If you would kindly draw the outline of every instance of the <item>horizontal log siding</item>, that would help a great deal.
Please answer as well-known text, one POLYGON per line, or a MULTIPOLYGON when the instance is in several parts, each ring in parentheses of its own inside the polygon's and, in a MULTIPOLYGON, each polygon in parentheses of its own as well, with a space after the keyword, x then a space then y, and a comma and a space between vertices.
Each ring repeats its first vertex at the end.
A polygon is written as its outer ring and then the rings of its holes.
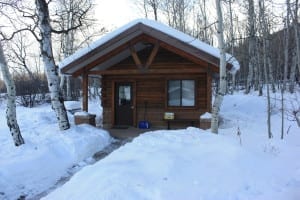
MULTIPOLYGON (((113 111, 113 94, 114 90, 113 85, 114 82, 123 82, 134 81, 136 84, 136 92, 135 96, 136 100, 136 109, 134 114, 136 118, 137 125, 140 120, 144 120, 144 110, 145 102, 147 102, 147 113, 146 118, 153 126, 160 127, 166 127, 166 123, 163 119, 164 112, 174 112, 176 118, 195 119, 199 119, 200 114, 210 110, 210 101, 208 93, 210 90, 207 85, 209 82, 207 78, 207 73, 199 73, 187 74, 183 72, 185 68, 195 69, 201 67, 205 67, 208 65, 200 66, 191 62, 172 53, 160 50, 158 54, 150 68, 163 69, 170 68, 170 74, 166 75, 153 74, 142 73, 138 75, 103 75, 102 80, 102 95, 103 117, 103 122, 104 126, 112 126, 114 114, 113 111), (167 81, 173 79, 194 79, 196 82, 196 106, 191 108, 185 108, 167 107, 167 81), (182 69, 182 74, 180 75, 171 73, 175 69, 182 69)), ((134 62, 131 57, 109 69, 136 69, 134 62)), ((172 127, 185 127, 190 124, 178 123, 179 124, 172 123, 172 127)), ((140 54, 142 60, 146 60, 140 54)))
POLYGON ((103 110, 103 126, 106 128, 110 128, 112 125, 112 115, 113 117, 112 109, 113 105, 112 104, 112 95, 113 89, 112 82, 108 79, 106 77, 102 77, 101 82, 102 89, 101 90, 101 103, 103 110))

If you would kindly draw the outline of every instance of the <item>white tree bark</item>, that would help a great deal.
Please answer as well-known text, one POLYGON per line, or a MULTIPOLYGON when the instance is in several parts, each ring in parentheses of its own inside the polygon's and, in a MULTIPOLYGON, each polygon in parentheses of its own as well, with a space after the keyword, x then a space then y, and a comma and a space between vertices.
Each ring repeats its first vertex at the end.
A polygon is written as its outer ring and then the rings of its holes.
POLYGON ((284 105, 284 91, 285 90, 281 89, 281 139, 284 139, 284 114, 285 110, 284 105))
POLYGON ((262 1, 259 1, 259 7, 260 23, 260 27, 263 40, 263 60, 264 72, 267 88, 267 117, 268 135, 269 139, 273 137, 271 130, 271 111, 270 92, 269 85, 268 66, 267 68, 268 62, 267 37, 268 33, 267 29, 267 25, 266 21, 264 0, 260 0, 262 1))
MULTIPOLYGON (((232 0, 229 0, 229 4, 230 20, 230 32, 231 48, 231 55, 234 55, 234 48, 235 44, 234 37, 233 21, 232 6, 232 0)), ((231 74, 232 82, 232 90, 235 90, 235 77, 236 73, 232 73, 234 74, 231 74)))
MULTIPOLYGON (((73 3, 75 3, 72 1, 61 1, 62 5, 61 9, 67 13, 67 15, 65 21, 66 21, 65 24, 63 19, 62 22, 63 20, 62 28, 67 30, 71 29, 74 25, 74 19, 73 12, 75 12, 73 3)), ((64 58, 66 58, 72 54, 73 52, 74 54, 74 31, 72 30, 65 33, 63 33, 62 36, 62 49, 64 58)), ((63 91, 63 87, 66 82, 66 87, 67 91, 66 92, 66 96, 67 100, 71 100, 71 93, 70 88, 71 90, 70 83, 70 78, 65 76, 61 74, 60 88, 62 92, 63 91)))
POLYGON ((41 39, 40 41, 40 46, 42 58, 46 70, 46 74, 48 82, 48 86, 51 96, 52 106, 56 114, 58 121, 60 130, 65 130, 71 127, 70 126, 62 95, 60 91, 59 83, 58 68, 55 64, 53 56, 52 48, 51 33, 50 18, 49 14, 48 5, 45 0, 35 0, 36 7, 36 11, 38 16, 39 21, 38 25, 40 30, 41 39))
POLYGON ((295 1, 294 19, 294 20, 293 24, 295 37, 296 45, 296 54, 298 70, 298 73, 300 73, 300 45, 299 30, 298 25, 299 27, 298 18, 298 10, 299 6, 298 4, 298 0, 295 1))
POLYGON ((283 82, 283 91, 287 90, 286 89, 287 81, 288 68, 289 48, 289 30, 290 22, 289 18, 290 14, 290 1, 288 0, 286 0, 287 12, 286 20, 285 24, 284 37, 284 65, 283 82))
MULTIPOLYGON (((256 64, 257 68, 258 82, 258 86, 259 96, 262 96, 263 94, 263 83, 264 85, 263 76, 263 72, 260 60, 261 60, 261 55, 259 52, 257 55, 256 64)), ((257 43, 256 41, 256 49, 260 49, 261 48, 258 41, 257 43)))
POLYGON ((203 16, 204 24, 204 41, 209 44, 208 32, 207 28, 208 30, 207 23, 208 25, 207 16, 206 1, 207 0, 202 0, 202 2, 200 2, 200 10, 203 16))
POLYGON ((218 14, 217 32, 218 42, 220 53, 220 85, 219 90, 216 95, 213 105, 212 110, 211 131, 214 133, 218 133, 219 112, 226 90, 226 57, 224 40, 223 29, 223 19, 221 5, 221 0, 216 0, 217 16, 218 14))
POLYGON ((190 11, 192 1, 188 0, 161 0, 159 5, 160 5, 161 10, 164 12, 166 17, 168 21, 169 26, 174 27, 174 28, 183 32, 185 32, 186 31, 188 18, 190 14, 191 9, 190 11))
POLYGON ((248 19, 249 37, 249 42, 248 53, 249 57, 248 72, 247 82, 246 89, 246 94, 248 94, 252 85, 253 77, 253 71, 255 64, 255 17, 254 8, 254 4, 253 0, 248 0, 248 19))
POLYGON ((296 69, 298 65, 298 73, 300 73, 300 47, 299 34, 298 23, 299 25, 297 18, 298 20, 298 10, 299 6, 298 4, 298 0, 296 0, 295 3, 295 5, 293 13, 294 13, 293 20, 293 25, 295 41, 295 45, 296 47, 294 51, 293 49, 292 60, 292 64, 289 77, 289 90, 291 93, 295 93, 294 92, 296 69))
POLYGON ((15 85, 13 80, 9 72, 1 43, 0 44, 0 64, 1 70, 3 77, 7 90, 8 97, 7 101, 7 105, 6 114, 7 124, 10 130, 15 146, 19 146, 23 144, 24 144, 24 140, 22 136, 17 122, 16 113, 16 105, 15 100, 16 94, 15 85))
POLYGON ((268 49, 268 51, 266 51, 268 71, 269 77, 269 83, 271 83, 272 88, 272 92, 275 93, 276 91, 273 75, 273 66, 270 53, 270 36, 269 31, 266 32, 267 36, 267 37, 265 41, 266 43, 265 42, 266 46, 266 49, 268 49))
POLYGON ((297 62, 296 50, 294 50, 294 53, 292 55, 292 61, 290 73, 289 85, 289 89, 290 93, 294 93, 295 79, 296 77, 295 76, 296 74, 297 62))

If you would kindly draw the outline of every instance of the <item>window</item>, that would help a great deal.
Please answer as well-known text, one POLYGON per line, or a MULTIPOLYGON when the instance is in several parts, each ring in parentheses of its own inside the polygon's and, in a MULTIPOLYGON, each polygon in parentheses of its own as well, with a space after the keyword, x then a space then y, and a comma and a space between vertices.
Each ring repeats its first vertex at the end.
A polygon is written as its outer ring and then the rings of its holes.
POLYGON ((169 80, 168 83, 168 106, 180 106, 184 107, 195 106, 195 81, 193 80, 169 80))
POLYGON ((118 89, 118 102, 119 106, 130 105, 131 103, 131 86, 129 85, 120 85, 118 89))

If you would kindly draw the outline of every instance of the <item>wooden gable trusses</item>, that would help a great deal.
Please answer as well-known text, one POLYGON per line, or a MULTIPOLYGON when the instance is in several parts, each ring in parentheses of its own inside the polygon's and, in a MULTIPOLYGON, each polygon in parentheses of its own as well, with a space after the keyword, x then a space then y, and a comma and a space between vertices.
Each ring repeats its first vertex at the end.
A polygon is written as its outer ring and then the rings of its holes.
MULTIPOLYGON (((117 75, 136 74, 145 73, 145 72, 153 74, 167 74, 171 72, 167 69, 166 70, 162 69, 158 70, 149 68, 153 62, 156 55, 159 50, 159 48, 163 48, 169 51, 181 56, 198 64, 202 66, 207 66, 207 62, 201 60, 195 56, 188 53, 161 40, 155 38, 148 35, 143 34, 122 45, 117 49, 115 49, 108 54, 104 56, 93 62, 94 64, 86 65, 85 70, 91 75, 117 75), (95 63, 99 64, 103 62, 107 59, 111 57, 115 56, 128 48, 137 68, 133 70, 131 69, 117 70, 103 70, 89 71, 96 65, 95 63), (153 44, 153 48, 147 59, 147 61, 143 63, 139 57, 134 47, 135 43, 136 44, 140 42, 145 42, 153 44)), ((196 71, 192 68, 190 72, 188 68, 185 72, 197 73, 204 72, 208 69, 199 67, 196 71)), ((180 70, 173 70, 172 73, 176 74, 176 73, 180 74, 183 72, 180 70)), ((218 72, 218 68, 212 65, 209 66, 213 68, 212 71, 218 72)), ((79 75, 83 72, 78 72, 74 76, 79 75)), ((180 46, 179 44, 175 43, 175 44, 180 46)))
POLYGON ((143 73, 143 72, 147 72, 147 71, 152 63, 158 51, 159 47, 159 41, 156 41, 152 50, 150 54, 145 63, 142 63, 142 62, 137 53, 134 47, 134 45, 130 44, 130 52, 133 59, 135 63, 135 64, 139 70, 143 73))

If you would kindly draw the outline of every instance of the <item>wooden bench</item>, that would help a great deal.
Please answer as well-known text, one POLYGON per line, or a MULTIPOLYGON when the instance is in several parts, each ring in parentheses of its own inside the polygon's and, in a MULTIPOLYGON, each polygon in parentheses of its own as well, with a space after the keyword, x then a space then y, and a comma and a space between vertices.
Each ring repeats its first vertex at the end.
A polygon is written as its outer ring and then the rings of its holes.
POLYGON ((167 122, 167 128, 169 131, 171 127, 171 123, 190 123, 191 126, 194 126, 195 124, 196 123, 200 120, 198 119, 179 119, 175 118, 177 119, 162 119, 167 122))

